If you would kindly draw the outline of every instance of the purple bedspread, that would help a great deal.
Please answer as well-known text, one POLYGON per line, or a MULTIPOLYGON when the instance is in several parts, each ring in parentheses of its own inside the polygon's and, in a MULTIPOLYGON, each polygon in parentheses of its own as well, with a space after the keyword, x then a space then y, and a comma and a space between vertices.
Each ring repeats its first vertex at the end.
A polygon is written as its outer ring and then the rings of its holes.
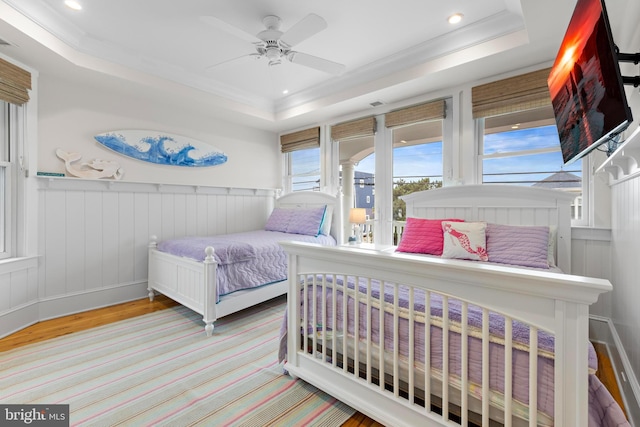
POLYGON ((287 273, 287 257, 279 242, 295 240, 326 245, 336 245, 335 239, 330 236, 312 236, 261 230, 205 237, 186 237, 159 242, 157 246, 158 250, 178 256, 190 258, 199 261, 203 261, 205 257, 205 248, 211 245, 214 249, 214 258, 219 264, 216 271, 217 277, 218 295, 222 296, 239 290, 252 288, 285 280, 287 273))
MULTIPOLYGON (((628 426, 625 416, 608 391, 594 374, 590 374, 589 403, 589 427, 628 426)), ((538 331, 538 410, 553 417, 554 410, 553 406, 554 372, 553 361, 554 337, 543 331, 538 331)), ((529 327, 513 320, 513 396, 518 401, 528 404, 529 327)), ((500 314, 489 312, 490 338, 490 388, 502 393, 504 389, 504 353, 505 319, 500 314)), ((322 298, 322 286, 316 285, 316 312, 320 318, 313 319, 313 287, 307 283, 308 317, 309 321, 308 332, 333 330, 333 294, 331 276, 327 276, 327 294, 322 298), (327 312, 322 316, 324 306, 327 312)), ((482 311, 479 307, 468 304, 468 324, 471 331, 469 341, 469 381, 482 385, 482 340, 473 331, 482 329, 482 311)), ((442 370, 442 330, 438 321, 443 316, 443 298, 432 293, 430 302, 431 324, 430 329, 431 367, 442 370)), ((449 370, 452 375, 460 377, 461 335, 453 330, 449 335, 449 370)), ((360 338, 367 335, 365 296, 367 291, 366 278, 359 283, 360 338)), ((424 322, 415 321, 415 358, 418 363, 424 363, 424 322)), ((393 314, 387 311, 385 315, 384 346, 386 351, 393 351, 393 314)), ((342 330, 343 281, 340 275, 337 280, 336 315, 336 330, 342 330)), ((454 325, 459 325, 462 320, 461 302, 451 297, 448 301, 449 318, 454 325)), ((401 338, 408 335, 408 320, 402 317, 399 321, 399 354, 407 356, 409 345, 401 338)), ((380 334, 377 328, 379 321, 379 312, 377 308, 372 308, 372 326, 371 341, 377 345, 380 341, 380 334)), ((425 313, 424 291, 416 289, 414 297, 414 312, 425 313)), ((355 333, 353 307, 353 298, 349 295, 348 302, 350 308, 347 315, 348 333, 352 338, 355 333)), ((286 314, 281 330, 279 360, 284 360, 286 356, 286 314)), ((399 307, 409 308, 408 287, 399 286, 399 307)), ((589 348, 589 366, 593 373, 597 367, 596 353, 590 343, 585 343, 589 348)), ((384 299, 387 303, 394 304, 393 285, 384 285, 384 299)), ((380 293, 380 283, 372 280, 371 293, 373 299, 378 301, 380 293)), ((348 289, 355 289, 354 278, 348 277, 348 289)))

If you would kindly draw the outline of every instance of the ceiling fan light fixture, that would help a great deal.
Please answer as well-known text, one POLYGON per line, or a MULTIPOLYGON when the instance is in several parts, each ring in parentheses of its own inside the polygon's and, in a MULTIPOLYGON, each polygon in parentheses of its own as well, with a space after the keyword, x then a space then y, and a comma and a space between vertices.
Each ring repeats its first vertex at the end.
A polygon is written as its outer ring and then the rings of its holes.
POLYGON ((282 52, 279 48, 275 47, 268 47, 265 51, 265 55, 270 61, 274 61, 279 60, 282 54, 282 52))
POLYGON ((279 17, 272 15, 264 16, 263 23, 266 29, 253 36, 212 16, 200 17, 204 22, 233 35, 240 35, 239 38, 250 41, 254 46, 257 52, 220 62, 209 69, 232 62, 242 58, 251 57, 258 59, 264 57, 271 66, 282 64, 285 60, 323 72, 335 75, 341 75, 345 69, 345 65, 308 54, 291 50, 293 46, 305 40, 321 31, 327 27, 326 21, 319 16, 311 13, 295 24, 285 32, 280 31, 281 22, 279 17))

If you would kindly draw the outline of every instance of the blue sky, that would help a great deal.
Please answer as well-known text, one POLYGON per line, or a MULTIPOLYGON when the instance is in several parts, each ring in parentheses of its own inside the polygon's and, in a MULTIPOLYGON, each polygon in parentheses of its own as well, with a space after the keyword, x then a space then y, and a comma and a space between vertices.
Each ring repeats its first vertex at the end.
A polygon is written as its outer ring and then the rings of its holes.
MULTIPOLYGON (((544 179, 556 172, 564 170, 581 177, 580 164, 576 163, 564 169, 557 132, 555 126, 546 126, 537 128, 525 129, 486 135, 484 142, 484 151, 486 155, 557 147, 558 151, 533 155, 501 157, 486 159, 483 164, 484 174, 508 174, 494 177, 486 176, 485 181, 524 181, 524 185, 544 179), (534 174, 523 174, 519 172, 539 172, 534 174)), ((442 163, 442 142, 400 147, 394 149, 394 177, 425 176, 441 177, 443 168, 442 163)), ((364 172, 375 173, 374 155, 370 155, 359 163, 355 170, 364 172)), ((412 178, 402 178, 407 182, 412 178)))

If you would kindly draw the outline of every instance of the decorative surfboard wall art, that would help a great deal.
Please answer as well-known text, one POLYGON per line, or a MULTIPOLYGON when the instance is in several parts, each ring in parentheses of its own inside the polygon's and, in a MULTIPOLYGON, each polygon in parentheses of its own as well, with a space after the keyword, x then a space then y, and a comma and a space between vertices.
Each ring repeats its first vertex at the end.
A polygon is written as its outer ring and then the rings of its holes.
POLYGON ((165 165, 193 167, 203 167, 219 165, 227 162, 227 157, 221 150, 207 143, 187 137, 157 131, 139 130, 117 130, 96 135, 94 138, 102 145, 122 155, 147 162, 165 165))

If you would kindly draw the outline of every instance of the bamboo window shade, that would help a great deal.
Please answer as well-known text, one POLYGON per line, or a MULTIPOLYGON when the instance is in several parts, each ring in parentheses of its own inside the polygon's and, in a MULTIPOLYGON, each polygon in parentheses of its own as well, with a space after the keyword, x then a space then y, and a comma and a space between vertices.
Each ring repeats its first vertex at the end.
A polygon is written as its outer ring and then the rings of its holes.
POLYGON ((318 127, 307 129, 280 136, 281 148, 282 153, 286 153, 299 150, 318 147, 320 146, 320 128, 318 127))
POLYGON ((28 92, 31 88, 31 74, 27 71, 1 58, 0 59, 0 99, 13 104, 20 105, 24 104, 29 100, 29 96, 28 92))
POLYGON ((407 125, 426 121, 444 119, 446 115, 446 105, 445 100, 439 100, 412 106, 389 112, 385 116, 385 126, 389 128, 407 125))
POLYGON ((551 100, 547 82, 547 78, 550 72, 550 67, 536 71, 478 86, 472 88, 472 114, 474 119, 533 109, 551 105, 551 100))
POLYGON ((335 141, 341 141, 374 135, 376 130, 376 120, 374 116, 364 118, 338 124, 331 127, 331 139, 335 141))

